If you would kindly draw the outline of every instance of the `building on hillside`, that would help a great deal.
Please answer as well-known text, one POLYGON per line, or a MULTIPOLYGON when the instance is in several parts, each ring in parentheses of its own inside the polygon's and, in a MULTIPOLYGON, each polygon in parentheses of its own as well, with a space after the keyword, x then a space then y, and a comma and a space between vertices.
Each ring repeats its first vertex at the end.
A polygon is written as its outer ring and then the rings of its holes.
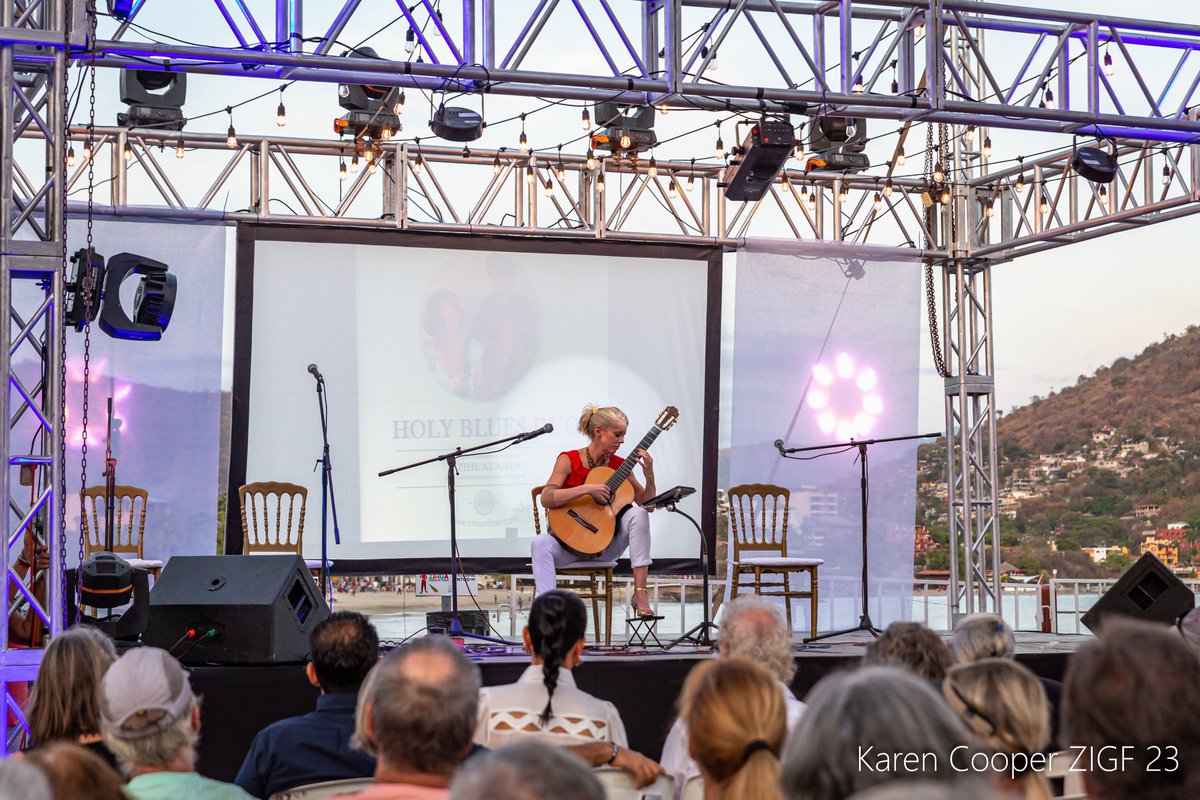
POLYGON ((1128 555, 1128 548, 1124 546, 1108 545, 1101 545, 1093 547, 1084 547, 1080 549, 1088 555, 1094 563, 1102 563, 1111 555, 1115 553, 1124 554, 1128 555))
POLYGON ((1112 429, 1102 429, 1092 433, 1092 442, 1098 444, 1104 444, 1109 442, 1114 437, 1115 433, 1112 429))
POLYGON ((1147 455, 1150 451, 1150 441, 1140 441, 1138 442, 1129 442, 1121 444, 1120 448, 1122 455, 1135 455, 1133 454, 1147 455))
POLYGON ((1155 504, 1139 504, 1134 507, 1133 513, 1136 518, 1150 518, 1156 516, 1161 510, 1161 505, 1155 504))
POLYGON ((1144 533, 1140 549, 1141 554, 1151 553, 1170 569, 1179 565, 1179 545, 1171 540, 1157 538, 1155 530, 1144 533))
POLYGON ((917 554, 939 550, 940 546, 932 537, 926 528, 918 526, 915 531, 915 539, 914 552, 917 554))

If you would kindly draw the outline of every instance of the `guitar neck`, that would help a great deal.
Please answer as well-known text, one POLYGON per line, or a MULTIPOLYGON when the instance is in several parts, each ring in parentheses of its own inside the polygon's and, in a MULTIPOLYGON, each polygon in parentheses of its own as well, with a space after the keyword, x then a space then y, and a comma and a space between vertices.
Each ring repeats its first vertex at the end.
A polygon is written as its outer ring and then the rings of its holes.
MULTIPOLYGON (((625 459, 621 465, 605 483, 611 492, 615 492, 618 487, 630 476, 635 462, 631 456, 625 459)), ((662 431, 656 426, 651 429, 635 447, 633 453, 640 449, 648 449, 662 431)))

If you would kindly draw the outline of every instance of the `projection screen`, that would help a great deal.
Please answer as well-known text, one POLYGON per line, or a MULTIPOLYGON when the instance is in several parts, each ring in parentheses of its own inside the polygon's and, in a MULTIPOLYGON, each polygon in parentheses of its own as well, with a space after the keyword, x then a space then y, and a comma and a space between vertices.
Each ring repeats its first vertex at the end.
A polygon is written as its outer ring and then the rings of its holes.
MULTIPOLYGON (((456 478, 458 551, 468 571, 526 570, 534 528, 530 489, 546 481, 557 454, 587 443, 576 427, 584 404, 619 405, 630 418, 624 456, 668 404, 679 408, 679 421, 652 446, 658 491, 683 483, 700 490, 682 509, 702 521, 709 541, 715 536, 716 414, 719 363, 720 251, 706 248, 486 239, 413 234, 316 231, 249 226, 240 229, 230 498, 243 481, 284 480, 309 488, 303 550, 310 559, 320 555, 322 443, 315 378, 306 370, 313 363, 325 377, 332 465, 341 541, 335 545, 329 521, 329 553, 337 572, 387 567, 399 571, 449 568, 448 464, 438 461, 380 478, 379 472, 552 424, 554 432, 501 450, 460 457, 456 478)), ((682 515, 659 512, 652 515, 653 555, 659 567, 693 565, 699 553, 698 533, 682 515)), ((241 530, 230 524, 226 541, 240 542, 241 530)))

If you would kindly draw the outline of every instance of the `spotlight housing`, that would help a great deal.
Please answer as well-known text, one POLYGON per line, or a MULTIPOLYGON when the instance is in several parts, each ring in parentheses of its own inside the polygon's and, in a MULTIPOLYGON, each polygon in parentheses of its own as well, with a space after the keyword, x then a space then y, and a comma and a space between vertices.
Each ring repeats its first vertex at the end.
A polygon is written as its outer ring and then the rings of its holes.
POLYGON ((819 116, 810 119, 805 132, 809 152, 823 162, 823 169, 850 173, 862 171, 870 167, 870 159, 864 152, 867 139, 867 126, 865 118, 850 118, 819 116))
POLYGON ((64 309, 63 318, 64 324, 74 327, 78 331, 82 331, 87 323, 95 321, 101 306, 101 297, 105 274, 105 258, 92 250, 84 248, 77 251, 71 258, 71 263, 74 267, 74 275, 64 283, 64 309), (86 299, 89 292, 91 296, 90 303, 86 299))
POLYGON ((634 154, 650 149, 657 145, 657 137, 654 130, 656 112, 654 106, 631 106, 612 102, 595 103, 593 115, 596 127, 602 129, 591 137, 591 148, 607 150, 615 155, 634 154))
POLYGON ((99 322, 101 329, 110 336, 117 339, 148 341, 158 341, 168 326, 172 315, 177 293, 177 277, 169 272, 166 264, 133 253, 119 253, 108 260, 99 322), (130 275, 140 275, 141 279, 134 295, 132 318, 122 307, 120 297, 121 286, 130 275))
POLYGON ((117 124, 122 127, 153 127, 160 130, 182 130, 187 122, 181 111, 187 95, 187 77, 186 73, 149 70, 122 70, 119 79, 120 100, 128 105, 128 110, 117 114, 117 124))
MULTIPOLYGON (((368 136, 374 139, 382 139, 384 129, 397 133, 404 129, 394 109, 400 103, 401 92, 393 87, 364 84, 338 84, 339 106, 347 111, 346 115, 333 121, 333 131, 339 135, 368 136)), ((344 58, 380 59, 378 54, 372 47, 360 47, 341 53, 344 58)))
POLYGON ((441 105, 434 114, 429 124, 434 134, 440 138, 456 142, 468 142, 477 140, 482 136, 484 128, 484 121, 480 113, 472 109, 441 105))
POLYGON ((1090 181, 1101 183, 1111 183, 1115 180, 1118 170, 1118 165, 1112 155, 1105 149, 1098 147, 1086 146, 1078 148, 1072 159, 1072 165, 1076 172, 1090 181))
POLYGON ((761 199, 768 191, 776 176, 791 156, 796 144, 794 127, 786 120, 768 119, 764 118, 754 125, 736 152, 736 157, 724 171, 724 192, 727 199, 739 201, 755 201, 761 199))

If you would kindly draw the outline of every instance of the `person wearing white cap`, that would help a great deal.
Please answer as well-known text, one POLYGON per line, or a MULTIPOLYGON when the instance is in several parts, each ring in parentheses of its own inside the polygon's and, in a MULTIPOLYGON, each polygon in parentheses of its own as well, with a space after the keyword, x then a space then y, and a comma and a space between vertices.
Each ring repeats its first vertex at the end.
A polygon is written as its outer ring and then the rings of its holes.
POLYGON ((131 800, 170 800, 185 797, 189 800, 249 800, 251 796, 235 785, 209 779, 195 773, 196 749, 200 728, 199 706, 183 668, 168 652, 157 648, 144 647, 128 651, 109 667, 101 683, 100 696, 102 734, 106 745, 116 756, 129 781, 125 791, 131 800))

